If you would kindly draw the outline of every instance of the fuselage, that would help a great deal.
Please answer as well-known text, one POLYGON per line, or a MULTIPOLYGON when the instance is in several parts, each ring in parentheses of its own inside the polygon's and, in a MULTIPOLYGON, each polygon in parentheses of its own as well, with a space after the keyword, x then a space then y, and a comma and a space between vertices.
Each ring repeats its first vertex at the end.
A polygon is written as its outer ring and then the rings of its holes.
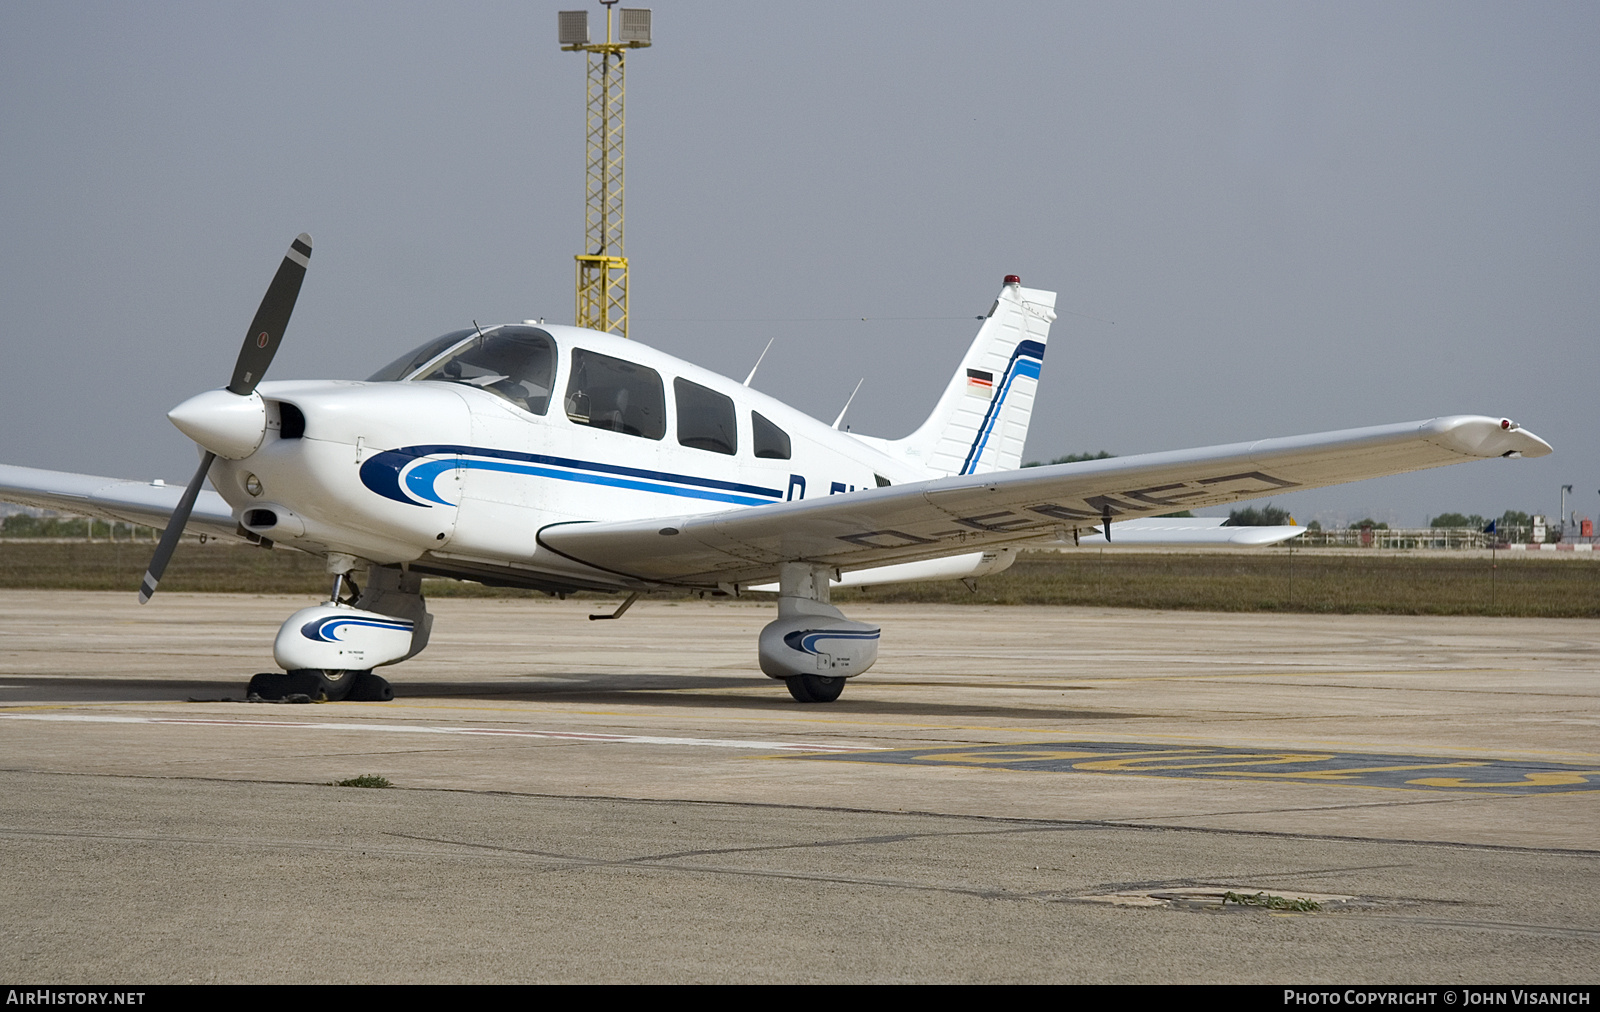
POLYGON ((387 370, 399 378, 364 381, 264 382, 257 389, 266 406, 267 432, 258 449, 242 459, 217 461, 212 482, 255 535, 311 551, 344 553, 378 563, 409 563, 425 571, 539 587, 628 586, 634 582, 586 567, 541 547, 537 534, 552 524, 683 516, 837 494, 935 476, 888 445, 839 431, 747 386, 636 342, 570 326, 502 326, 434 342, 387 370))

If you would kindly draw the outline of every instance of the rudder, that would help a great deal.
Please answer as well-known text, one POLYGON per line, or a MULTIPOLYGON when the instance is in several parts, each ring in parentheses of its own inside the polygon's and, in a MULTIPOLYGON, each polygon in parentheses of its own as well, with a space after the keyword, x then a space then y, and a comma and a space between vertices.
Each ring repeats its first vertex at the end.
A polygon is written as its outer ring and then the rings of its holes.
POLYGON ((1055 319, 1055 292, 1021 288, 1019 277, 1011 275, 932 413, 914 433, 891 444, 910 459, 941 475, 979 473, 1020 467, 1050 323, 1055 319))

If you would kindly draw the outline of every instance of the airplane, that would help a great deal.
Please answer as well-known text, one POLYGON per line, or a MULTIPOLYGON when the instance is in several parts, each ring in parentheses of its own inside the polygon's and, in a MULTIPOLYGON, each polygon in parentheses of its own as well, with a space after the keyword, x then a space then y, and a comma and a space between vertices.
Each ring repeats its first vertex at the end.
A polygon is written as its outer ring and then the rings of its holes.
POLYGON ((847 618, 829 599, 833 586, 984 576, 1006 568, 1021 547, 1105 540, 1268 543, 1300 533, 1298 527, 1227 528, 1218 520, 1158 519, 1191 509, 1478 459, 1548 455, 1551 445, 1507 418, 1470 415, 1024 469, 1021 460, 1056 298, 1009 275, 926 421, 900 440, 866 436, 828 425, 750 387, 634 341, 578 327, 525 323, 461 329, 426 342, 363 380, 263 381, 284 334, 309 263, 312 241, 303 233, 292 242, 248 330, 229 384, 183 401, 167 417, 201 449, 200 466, 186 487, 0 465, 0 499, 165 529, 138 593, 148 603, 185 531, 324 555, 332 586, 327 602, 298 610, 279 627, 272 654, 283 671, 258 674, 247 691, 262 699, 385 700, 394 690, 374 669, 406 660, 426 648, 433 624, 421 588, 425 576, 560 593, 595 591, 628 594, 609 620, 651 591, 777 592, 777 616, 758 634, 757 664, 801 703, 831 702, 877 659, 881 628, 847 618))

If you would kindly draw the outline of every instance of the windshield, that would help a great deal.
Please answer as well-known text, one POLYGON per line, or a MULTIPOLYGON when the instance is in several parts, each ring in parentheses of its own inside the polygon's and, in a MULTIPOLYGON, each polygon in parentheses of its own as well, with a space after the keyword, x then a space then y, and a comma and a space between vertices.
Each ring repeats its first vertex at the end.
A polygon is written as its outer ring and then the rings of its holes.
POLYGON ((447 349, 477 332, 472 329, 465 329, 452 332, 430 341, 413 351, 392 362, 368 378, 368 382, 386 382, 403 380, 447 349))
POLYGON ((463 384, 487 390, 534 414, 543 415, 547 412, 555 369, 555 345, 549 334, 532 327, 504 326, 472 336, 448 355, 412 378, 416 381, 439 381, 463 384))
POLYGON ((375 382, 404 380, 452 382, 487 390, 534 414, 546 415, 554 376, 556 352, 552 337, 542 330, 526 326, 500 326, 481 332, 474 329, 452 332, 426 344, 394 362, 368 379, 375 382))

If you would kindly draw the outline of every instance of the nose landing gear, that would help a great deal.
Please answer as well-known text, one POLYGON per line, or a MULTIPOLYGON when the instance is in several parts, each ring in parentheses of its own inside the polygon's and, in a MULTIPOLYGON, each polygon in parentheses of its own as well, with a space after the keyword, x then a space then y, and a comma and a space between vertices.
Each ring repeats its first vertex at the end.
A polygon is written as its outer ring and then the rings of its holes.
POLYGON ((356 559, 335 554, 328 559, 335 576, 329 603, 299 610, 282 624, 274 644, 274 658, 286 671, 257 674, 246 691, 253 699, 285 701, 388 701, 395 695, 387 680, 372 673, 372 668, 399 662, 421 651, 428 642, 432 621, 420 591, 420 578, 395 567, 370 566, 365 590, 352 604, 343 592, 356 559))

